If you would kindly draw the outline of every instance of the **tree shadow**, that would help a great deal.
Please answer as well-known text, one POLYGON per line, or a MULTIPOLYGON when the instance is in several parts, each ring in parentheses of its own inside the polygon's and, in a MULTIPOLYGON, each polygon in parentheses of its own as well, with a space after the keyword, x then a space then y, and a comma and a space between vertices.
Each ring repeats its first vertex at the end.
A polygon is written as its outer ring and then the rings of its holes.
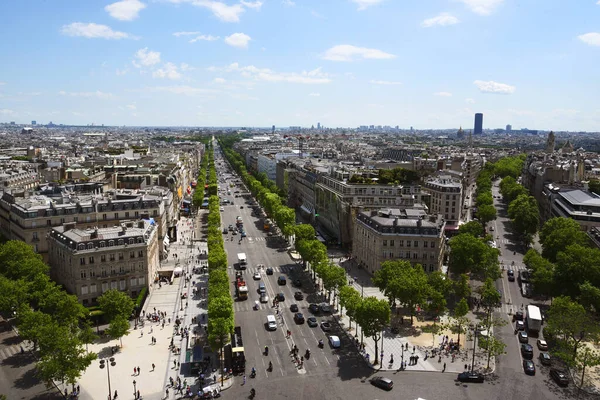
POLYGON ((41 383, 38 376, 37 377, 37 372, 36 368, 30 368, 23 373, 19 378, 15 379, 13 383, 15 388, 22 390, 29 389, 41 383))

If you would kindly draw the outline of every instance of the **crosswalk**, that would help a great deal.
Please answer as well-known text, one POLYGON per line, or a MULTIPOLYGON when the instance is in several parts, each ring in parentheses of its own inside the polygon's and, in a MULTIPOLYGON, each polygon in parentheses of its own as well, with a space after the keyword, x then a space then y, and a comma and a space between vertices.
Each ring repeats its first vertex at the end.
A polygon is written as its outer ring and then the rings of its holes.
MULTIPOLYGON (((278 275, 279 273, 283 273, 287 274, 297 269, 302 267, 290 265, 284 265, 280 266, 276 265, 271 266, 267 265, 264 267, 252 266, 248 266, 243 272, 246 279, 252 279, 252 275, 256 272, 260 272, 263 276, 267 273, 265 272, 266 268, 270 267, 274 270, 274 275, 278 275)), ((231 267, 228 271, 229 275, 235 276, 236 270, 231 267)))
POLYGON ((20 345, 12 345, 10 346, 4 346, 0 347, 0 360, 4 360, 9 358, 19 353, 20 353, 20 345))

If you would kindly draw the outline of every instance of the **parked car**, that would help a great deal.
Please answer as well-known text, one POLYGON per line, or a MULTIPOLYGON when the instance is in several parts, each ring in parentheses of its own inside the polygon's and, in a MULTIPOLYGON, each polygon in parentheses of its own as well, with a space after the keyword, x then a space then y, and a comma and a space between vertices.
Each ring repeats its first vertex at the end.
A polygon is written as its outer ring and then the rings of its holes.
POLYGON ((370 379, 370 383, 375 386, 388 391, 392 390, 393 386, 393 381, 388 378, 383 377, 379 376, 377 376, 370 379))
POLYGON ((309 306, 309 310, 313 313, 318 313, 319 311, 319 306, 317 304, 311 303, 309 306))
POLYGON ((321 323, 321 327, 323 331, 328 332, 331 330, 331 324, 329 322, 325 321, 324 321, 322 322, 321 323))
POLYGON ((307 325, 310 327, 317 327, 318 325, 317 319, 314 317, 312 316, 307 318, 307 325))
POLYGON ((525 327, 524 321, 520 321, 518 320, 516 321, 515 322, 515 329, 518 331, 522 331, 526 328, 525 327))
POLYGON ((321 312, 325 313, 329 313, 331 312, 331 308, 329 304, 325 303, 321 303, 319 307, 321 312))
POLYGON ((567 374, 563 371, 558 369, 551 369, 550 372, 550 377, 560 386, 564 386, 564 387, 568 386, 569 382, 567 374))
POLYGON ((341 346, 341 342, 338 336, 332 335, 330 336, 329 337, 329 342, 332 348, 338 348, 341 346))
POLYGON ((551 358, 548 352, 541 352, 539 355, 540 364, 548 366, 551 365, 551 358))
POLYGON ((462 372, 464 373, 459 373, 457 379, 459 382, 474 383, 483 383, 485 379, 483 374, 475 372, 462 372))
POLYGON ((257 273, 256 271, 253 275, 253 279, 256 280, 260 280, 261 278, 261 273, 257 271, 257 273))
POLYGON ((293 303, 295 304, 291 304, 290 309, 291 312, 298 312, 299 309, 297 304, 293 303))
POLYGON ((534 361, 525 359, 524 361, 523 359, 523 368, 525 373, 529 375, 535 375, 536 370, 535 369, 534 361))
POLYGON ((519 331, 518 335, 518 339, 520 343, 528 343, 528 333, 524 331, 519 331))
POLYGON ((511 282, 515 281, 515 276, 514 271, 509 269, 508 271, 507 269, 507 273, 508 281, 512 281, 511 282))
POLYGON ((533 359, 533 347, 530 345, 526 343, 525 343, 521 345, 521 353, 524 359, 528 359, 529 360, 533 359))
POLYGON ((548 346, 546 341, 542 339, 538 339, 537 342, 537 346, 539 350, 546 351, 548 350, 548 346))
POLYGON ((298 291, 297 290, 294 294, 294 298, 297 300, 303 300, 304 298, 304 296, 302 292, 298 291))

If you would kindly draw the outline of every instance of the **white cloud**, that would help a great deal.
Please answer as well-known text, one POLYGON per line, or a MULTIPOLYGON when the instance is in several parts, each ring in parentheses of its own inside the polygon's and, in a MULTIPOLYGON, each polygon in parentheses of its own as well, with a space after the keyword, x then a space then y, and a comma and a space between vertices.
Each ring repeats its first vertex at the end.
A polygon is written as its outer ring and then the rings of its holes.
POLYGON ((191 71, 195 69, 195 68, 186 63, 181 63, 180 68, 181 70, 185 72, 186 71, 191 71))
POLYGON ((194 43, 198 41, 215 41, 219 39, 220 38, 219 36, 207 35, 200 35, 196 37, 190 40, 189 39, 189 43, 194 43))
POLYGON ((256 101, 260 99, 258 97, 250 96, 246 94, 242 93, 231 93, 230 96, 232 98, 240 100, 243 100, 256 101))
POLYGON ((452 97, 452 93, 448 92, 435 92, 434 94, 435 96, 444 97, 452 97))
POLYGON ((282 4, 286 5, 284 6, 292 7, 296 5, 296 3, 294 1, 290 0, 282 0, 282 4))
POLYGON ((375 59, 391 59, 396 57, 395 55, 381 51, 381 50, 354 46, 352 45, 337 45, 327 50, 323 56, 323 59, 334 61, 353 61, 354 58, 375 59))
POLYGON ((183 95, 192 96, 206 94, 215 94, 219 92, 218 90, 200 88, 184 85, 178 85, 176 86, 167 86, 147 87, 146 90, 154 92, 166 92, 179 95, 183 95))
POLYGON ((134 104, 130 104, 125 106, 127 109, 132 110, 136 110, 137 108, 135 104, 134 102, 134 104))
POLYGON ((249 41, 251 41, 251 37, 243 33, 235 33, 231 35, 224 38, 225 42, 229 45, 234 47, 243 48, 247 48, 248 46, 249 41))
POLYGON ((223 78, 219 78, 219 77, 213 80, 215 83, 222 84, 227 82, 227 80, 223 78))
POLYGON ((469 104, 474 104, 475 102, 475 100, 471 98, 467 98, 466 97, 465 102, 469 104))
POLYGON ((230 6, 223 2, 211 0, 168 0, 172 3, 189 3, 195 6, 205 8, 211 11, 215 17, 224 22, 239 22, 241 14, 245 12, 245 7, 241 4, 235 4, 230 6))
POLYGON ((127 33, 118 31, 113 31, 109 26, 93 23, 86 23, 76 22, 67 25, 63 25, 61 29, 61 33, 68 36, 78 37, 95 38, 112 39, 116 40, 129 38, 132 39, 137 39, 137 38, 127 33))
POLYGON ((15 114, 14 110, 6 109, 0 109, 0 115, 13 115, 15 114))
POLYGON ((457 24, 460 22, 457 18, 447 13, 442 13, 437 16, 427 19, 422 22, 421 26, 426 28, 436 26, 447 26, 457 24))
POLYGON ((256 9, 258 10, 262 7, 263 3, 260 1, 247 1, 241 0, 240 3, 244 6, 248 8, 256 9))
POLYGON ((505 0, 459 0, 463 3, 473 12, 480 15, 486 16, 492 14, 498 6, 502 4, 505 0))
POLYGON ((398 81, 394 81, 378 80, 370 80, 369 83, 377 85, 402 85, 402 83, 398 81))
POLYGON ((160 56, 160 52, 149 51, 147 47, 137 51, 134 56, 136 60, 133 61, 134 66, 141 69, 141 66, 151 66, 160 63, 161 59, 160 56))
POLYGON ((358 10, 361 11, 366 9, 371 6, 376 5, 383 2, 385 0, 351 0, 352 2, 357 4, 358 6, 358 10))
POLYGON ((318 93, 312 92, 314 93, 310 93, 309 96, 315 97, 319 97, 320 95, 320 93, 318 93))
POLYGON ((152 76, 155 78, 165 78, 173 80, 177 80, 182 77, 181 73, 178 71, 178 67, 174 64, 170 62, 166 62, 163 67, 153 71, 152 76))
POLYGON ((328 74, 321 72, 321 67, 310 71, 304 71, 300 73, 285 73, 277 72, 267 68, 259 68, 252 65, 248 66, 241 66, 237 63, 233 63, 224 68, 212 67, 207 68, 211 71, 239 72, 244 77, 253 79, 259 81, 296 83, 305 84, 323 84, 331 82, 331 80, 328 74))
POLYGON ((506 84, 492 81, 487 81, 475 80, 474 83, 479 89, 482 93, 505 94, 511 94, 515 92, 516 88, 517 87, 506 84))
POLYGON ((188 36, 197 35, 201 33, 197 31, 180 31, 178 32, 174 32, 173 35, 174 36, 178 37, 183 36, 188 36))
POLYGON ((77 97, 90 98, 107 99, 111 99, 115 97, 113 94, 109 93, 102 92, 98 90, 94 92, 73 92, 59 91, 58 94, 62 96, 77 97))
POLYGON ((587 44, 593 46, 600 46, 600 33, 596 32, 591 32, 589 33, 583 34, 578 36, 578 39, 587 44))
POLYGON ((137 18, 140 11, 147 7, 145 4, 138 0, 122 0, 108 5, 104 8, 113 18, 124 21, 131 21, 137 18))

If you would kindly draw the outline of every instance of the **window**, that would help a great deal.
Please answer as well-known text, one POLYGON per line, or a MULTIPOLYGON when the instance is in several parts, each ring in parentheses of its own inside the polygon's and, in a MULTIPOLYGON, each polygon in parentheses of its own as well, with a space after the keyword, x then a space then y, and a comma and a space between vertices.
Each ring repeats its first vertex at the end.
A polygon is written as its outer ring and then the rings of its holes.
POLYGON ((109 256, 110 261, 115 261, 115 254, 113 253, 112 252, 109 256))
POLYGON ((97 285, 95 284, 91 284, 90 287, 90 293, 96 293, 97 291, 97 285))
POLYGON ((124 241, 123 239, 119 239, 118 241, 118 245, 120 246, 124 245, 124 241))
POLYGON ((129 238, 129 244, 134 244, 135 241, 134 238, 129 238))
POLYGON ((80 271, 81 277, 81 279, 85 279, 87 278, 87 274, 85 270, 81 270, 83 271, 80 271))
POLYGON ((413 259, 416 259, 414 260, 418 259, 418 253, 414 252, 416 253, 413 253, 413 259))
POLYGON ((85 250, 85 244, 82 243, 78 245, 78 250, 85 250))
POLYGON ((410 251, 406 251, 405 256, 406 259, 410 259, 411 258, 411 254, 410 251))
POLYGON ((433 250, 435 247, 435 242, 433 241, 431 241, 431 246, 430 246, 433 250))
POLYGON ((138 279, 138 285, 145 285, 145 277, 141 277, 139 278, 138 279))
POLYGON ((394 253, 393 252, 389 252, 389 258, 392 259, 394 258, 394 253))
POLYGON ((411 241, 409 240, 407 240, 407 245, 406 243, 407 246, 405 247, 411 247, 411 241))
POLYGON ((52 226, 52 222, 49 218, 49 220, 47 220, 47 226, 52 226))
POLYGON ((95 257, 91 256, 89 258, 89 264, 94 264, 94 258, 95 257))
POLYGON ((111 289, 115 290, 113 289, 117 289, 118 283, 117 281, 113 281, 110 283, 111 289))
POLYGON ((394 247, 395 243, 395 241, 394 240, 390 240, 390 247, 394 247))
POLYGON ((104 219, 102 220, 107 220, 107 214, 103 214, 102 218, 104 219))
POLYGON ((125 218, 129 218, 129 212, 125 212, 125 218))
POLYGON ((85 257, 81 257, 80 260, 80 265, 85 265, 86 263, 85 261, 85 257))
POLYGON ((414 243, 414 247, 416 248, 420 247, 418 245, 419 242, 415 240, 414 243))
POLYGON ((108 243, 109 248, 110 247, 114 246, 114 240, 110 240, 108 243))
POLYGON ((103 282, 102 285, 102 291, 103 293, 107 291, 108 291, 109 287, 108 282, 103 282))
POLYGON ((95 272, 94 270, 90 270, 90 278, 95 278, 95 272))
POLYGON ((138 251, 138 257, 143 258, 141 257, 145 257, 144 256, 143 250, 139 250, 141 251, 138 251))
POLYGON ((32 241, 37 241, 38 239, 38 232, 33 232, 32 237, 32 241))
POLYGON ((129 256, 131 259, 135 258, 135 253, 136 252, 132 251, 130 252, 130 256, 129 256))
POLYGON ((87 249, 90 250, 92 250, 94 247, 93 243, 88 243, 87 245, 87 249))
POLYGON ((130 287, 138 286, 137 285, 137 278, 134 277, 130 279, 130 287))
POLYGON ((423 247, 426 248, 428 247, 428 242, 424 241, 423 243, 423 247))
POLYGON ((105 241, 101 241, 100 243, 100 247, 103 248, 104 248, 106 244, 105 241))
POLYGON ((87 285, 83 285, 82 287, 81 285, 81 295, 87 295, 88 293, 88 287, 87 285))
POLYGON ((404 240, 399 240, 399 247, 404 247, 404 240))
POLYGON ((387 247, 387 240, 383 240, 383 246, 386 247, 387 247))
POLYGON ((123 260, 124 258, 124 256, 122 252, 121 252, 119 253, 118 254, 119 260, 123 260))
POLYGON ((422 257, 425 261, 427 258, 427 254, 425 253, 423 253, 422 257))
POLYGON ((138 218, 139 216, 139 212, 137 211, 135 211, 135 217, 138 218))
POLYGON ((117 220, 119 219, 119 214, 118 213, 114 213, 114 219, 118 219, 117 220))
POLYGON ((119 273, 124 273, 125 271, 125 270, 124 266, 120 265, 122 266, 119 266, 119 273))
POLYGON ((430 264, 429 271, 432 272, 434 271, 434 265, 432 264, 430 264))
POLYGON ((143 271, 144 269, 144 263, 139 263, 139 271, 143 271))

